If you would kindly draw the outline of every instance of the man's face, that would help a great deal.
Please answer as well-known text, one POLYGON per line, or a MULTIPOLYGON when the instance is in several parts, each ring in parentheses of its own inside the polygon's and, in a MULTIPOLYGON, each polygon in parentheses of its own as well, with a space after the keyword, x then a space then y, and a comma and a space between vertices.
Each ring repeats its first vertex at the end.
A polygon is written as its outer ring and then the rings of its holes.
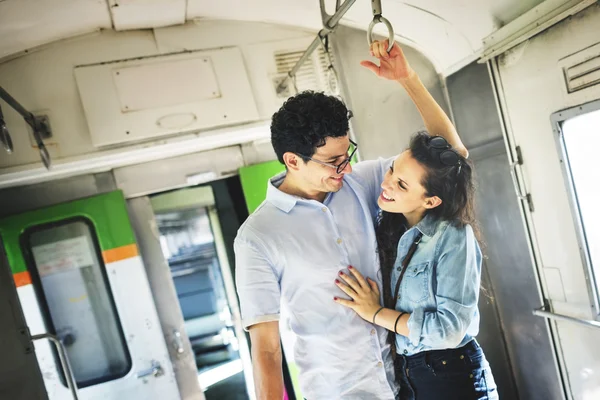
POLYGON ((315 153, 311 158, 316 161, 309 160, 306 164, 303 160, 299 160, 297 172, 298 181, 302 184, 303 188, 307 192, 315 192, 326 193, 339 191, 343 185, 343 176, 347 173, 352 173, 352 166, 348 163, 344 169, 338 173, 335 168, 329 165, 339 165, 349 156, 350 142, 348 135, 343 137, 327 137, 325 145, 317 148, 315 153), (318 161, 329 164, 325 165, 321 164, 318 161))

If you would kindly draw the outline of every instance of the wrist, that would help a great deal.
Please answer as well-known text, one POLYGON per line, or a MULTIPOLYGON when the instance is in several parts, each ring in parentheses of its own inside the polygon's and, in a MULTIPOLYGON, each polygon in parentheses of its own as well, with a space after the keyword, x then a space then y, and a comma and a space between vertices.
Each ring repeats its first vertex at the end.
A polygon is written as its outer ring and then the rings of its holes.
POLYGON ((377 318, 378 314, 385 308, 382 306, 378 305, 372 309, 369 314, 371 317, 369 321, 370 322, 374 324, 375 324, 376 316, 377 318))
POLYGON ((397 82, 404 87, 410 86, 412 84, 420 82, 420 80, 418 74, 413 70, 408 73, 406 77, 398 79, 397 82))

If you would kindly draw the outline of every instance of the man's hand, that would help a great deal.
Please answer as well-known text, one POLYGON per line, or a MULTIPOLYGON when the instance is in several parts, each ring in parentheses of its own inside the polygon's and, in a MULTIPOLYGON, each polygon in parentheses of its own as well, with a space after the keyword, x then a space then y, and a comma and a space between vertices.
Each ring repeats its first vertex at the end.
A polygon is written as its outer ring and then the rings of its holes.
POLYGON ((389 42, 387 39, 383 41, 376 41, 371 44, 370 50, 371 56, 378 58, 380 62, 380 67, 370 61, 362 61, 361 65, 369 69, 379 77, 400 82, 407 80, 415 76, 416 74, 406 59, 403 52, 398 43, 394 43, 393 47, 388 54, 387 50, 389 42))
POLYGON ((362 318, 369 322, 373 322, 373 317, 375 313, 380 307, 380 293, 377 284, 369 278, 365 279, 354 267, 348 267, 355 279, 340 272, 339 276, 346 284, 337 278, 336 285, 349 296, 353 300, 346 300, 335 297, 334 300, 338 303, 352 309, 362 318))

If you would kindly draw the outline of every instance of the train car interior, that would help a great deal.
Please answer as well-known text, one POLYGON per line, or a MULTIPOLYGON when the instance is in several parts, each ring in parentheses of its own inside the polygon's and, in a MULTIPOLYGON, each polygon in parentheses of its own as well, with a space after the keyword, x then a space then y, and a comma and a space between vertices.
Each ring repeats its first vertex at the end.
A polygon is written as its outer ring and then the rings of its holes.
MULTIPOLYGON (((477 340, 485 350, 502 400, 598 400, 600 395, 600 214, 594 207, 599 196, 600 168, 594 163, 600 148, 600 3, 593 0, 132 0, 0 0, 0 375, 0 400, 263 400, 256 395, 251 339, 243 324, 237 288, 234 240, 242 224, 266 200, 268 179, 285 170, 271 146, 271 118, 289 97, 307 90, 338 97, 352 111, 348 136, 358 147, 352 164, 402 153, 413 134, 425 128, 420 113, 402 87, 380 78, 359 64, 363 60, 376 61, 368 51, 373 40, 396 41, 426 89, 452 121, 469 153, 476 175, 476 214, 484 241, 481 280, 485 293, 479 297, 480 326, 477 340)), ((282 303, 280 326, 284 399, 304 399, 293 312, 282 303)))

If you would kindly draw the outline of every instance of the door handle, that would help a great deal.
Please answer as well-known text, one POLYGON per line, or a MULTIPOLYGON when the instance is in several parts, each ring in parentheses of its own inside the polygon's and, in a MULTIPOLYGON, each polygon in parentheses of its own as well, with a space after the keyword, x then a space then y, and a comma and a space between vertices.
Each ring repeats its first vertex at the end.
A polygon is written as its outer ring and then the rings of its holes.
POLYGON ((77 388, 75 382, 74 376, 68 360, 68 357, 65 348, 63 344, 57 337, 49 333, 40 334, 31 336, 31 340, 34 341, 43 339, 47 339, 51 341, 56 347, 58 352, 59 358, 68 387, 74 399, 78 400, 77 388))
POLYGON ((139 378, 144 378, 150 376, 159 377, 163 375, 164 375, 164 371, 161 365, 156 361, 152 360, 151 367, 147 369, 140 371, 136 373, 136 378, 141 379, 139 378))

